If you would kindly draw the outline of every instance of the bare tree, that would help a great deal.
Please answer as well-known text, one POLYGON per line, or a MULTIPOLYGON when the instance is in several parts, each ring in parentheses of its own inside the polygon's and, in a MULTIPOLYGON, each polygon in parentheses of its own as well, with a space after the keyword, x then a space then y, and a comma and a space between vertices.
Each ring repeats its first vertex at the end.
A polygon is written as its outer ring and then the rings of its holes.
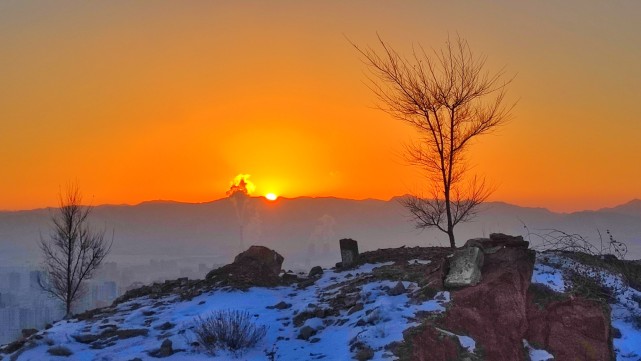
POLYGON ((467 174, 468 168, 465 156, 474 138, 489 133, 506 121, 512 107, 504 106, 506 86, 512 80, 503 81, 504 70, 492 74, 484 70, 486 60, 485 56, 475 56, 466 41, 459 37, 453 42, 448 39, 443 49, 427 52, 421 47, 415 48, 409 58, 402 56, 379 37, 380 53, 370 47, 362 48, 352 43, 373 75, 369 85, 380 101, 382 110, 413 127, 418 132, 416 141, 406 146, 408 161, 424 170, 432 184, 430 196, 412 195, 402 201, 411 213, 418 229, 436 227, 448 235, 451 248, 455 248, 454 226, 470 219, 476 214, 477 208, 492 192, 484 180, 467 174))
POLYGON ((71 183, 59 197, 59 208, 51 215, 52 227, 48 240, 41 236, 40 247, 43 253, 46 277, 38 280, 42 289, 65 304, 65 318, 70 318, 74 304, 83 294, 83 286, 85 281, 91 278, 111 249, 113 238, 109 241, 105 238, 105 231, 94 230, 88 223, 88 218, 93 208, 81 205, 82 197, 77 185, 71 183))

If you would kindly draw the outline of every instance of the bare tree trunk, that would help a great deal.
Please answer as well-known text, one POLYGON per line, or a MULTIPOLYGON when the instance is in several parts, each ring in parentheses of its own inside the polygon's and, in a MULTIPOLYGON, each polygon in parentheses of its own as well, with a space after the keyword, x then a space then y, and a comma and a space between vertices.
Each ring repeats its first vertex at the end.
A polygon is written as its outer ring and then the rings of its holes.
POLYGON ((449 240, 451 249, 452 248, 456 248, 454 233, 454 227, 452 219, 452 214, 451 210, 449 190, 445 192, 445 202, 447 222, 447 233, 449 240))

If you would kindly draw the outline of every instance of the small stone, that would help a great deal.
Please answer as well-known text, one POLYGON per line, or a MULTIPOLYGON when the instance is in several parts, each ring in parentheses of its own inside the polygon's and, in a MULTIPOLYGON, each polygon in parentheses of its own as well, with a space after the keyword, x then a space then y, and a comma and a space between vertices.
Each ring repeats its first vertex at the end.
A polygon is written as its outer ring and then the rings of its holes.
POLYGON ((292 305, 283 301, 280 302, 275 305, 266 307, 269 309, 276 309, 281 310, 290 308, 292 305))
POLYGON ((349 267, 353 265, 357 261, 359 256, 358 245, 357 241, 350 239, 342 239, 339 241, 340 245, 342 263, 341 267, 349 267))
POLYGON ((323 271, 322 267, 318 266, 314 266, 310 271, 308 277, 314 277, 323 275, 323 271))
POLYGON ((388 295, 393 296, 397 296, 402 294, 405 293, 406 290, 402 282, 400 281, 398 281, 396 285, 391 289, 388 291, 388 295))
POLYGON ((350 315, 356 312, 360 311, 364 309, 364 305, 361 303, 357 303, 357 304, 350 308, 348 312, 348 315, 350 315))
POLYGON ((368 346, 366 346, 358 350, 355 356, 355 359, 359 361, 366 361, 372 359, 374 356, 374 352, 372 348, 368 346))
POLYGON ((154 327, 154 329, 159 330, 165 331, 170 329, 174 327, 175 326, 173 323, 169 322, 166 322, 158 326, 154 327))
POLYGON ((153 357, 160 358, 168 357, 174 354, 173 345, 171 340, 169 339, 165 339, 161 344, 160 348, 156 350, 152 351, 149 352, 149 355, 153 357))
POLYGON ((307 340, 312 336, 316 334, 316 330, 309 326, 305 326, 301 328, 299 332, 298 339, 307 340))
POLYGON ((22 329, 21 332, 23 338, 27 338, 37 333, 39 331, 36 329, 32 328, 28 328, 26 329, 22 329))

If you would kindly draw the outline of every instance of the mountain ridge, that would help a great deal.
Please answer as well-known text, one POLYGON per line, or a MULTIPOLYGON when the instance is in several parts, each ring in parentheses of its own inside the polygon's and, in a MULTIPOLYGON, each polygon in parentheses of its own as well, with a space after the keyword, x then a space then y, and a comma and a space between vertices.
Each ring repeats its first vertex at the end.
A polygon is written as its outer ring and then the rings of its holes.
MULTIPOLYGON (((591 209, 569 211, 569 212, 550 210, 552 209, 542 206, 527 206, 500 200, 489 201, 483 204, 497 204, 528 209, 539 209, 558 214, 568 214, 584 212, 614 211, 629 208, 638 208, 641 214, 641 199, 634 198, 630 200, 614 206, 591 209)), ((217 199, 195 202, 166 199, 153 199, 141 201, 137 203, 104 203, 96 205, 86 204, 95 208, 104 207, 132 207, 153 204, 173 204, 196 205, 209 204, 214 203, 228 199, 227 197, 217 198, 217 199)), ((373 201, 386 202, 397 201, 405 197, 409 196, 409 194, 405 194, 391 197, 387 199, 369 197, 365 198, 351 198, 335 196, 300 196, 294 197, 278 196, 277 200, 268 202, 276 202, 283 200, 326 199, 343 200, 360 202, 361 201, 373 201)), ((24 209, 0 209, 0 214, 7 213, 12 213, 38 211, 58 208, 55 206, 40 207, 24 209)), ((268 201, 262 196, 250 196, 251 199, 258 199, 268 201)))
MULTIPOLYGON (((249 198, 250 211, 245 215, 244 246, 259 244, 282 250, 287 260, 304 268, 310 260, 320 258, 326 266, 336 257, 327 249, 341 238, 353 238, 358 240, 364 250, 405 245, 440 246, 447 245, 447 238, 436 230, 417 230, 411 222, 411 218, 395 196, 389 200, 366 199, 360 200, 332 197, 314 197, 280 198, 272 202, 260 197, 249 198)), ((155 201, 132 205, 100 205, 95 207, 92 214, 92 223, 98 227, 116 231, 112 258, 117 259, 119 255, 135 255, 153 257, 165 255, 180 256, 212 255, 222 262, 230 260, 239 250, 239 223, 233 203, 224 198, 213 201, 198 203, 155 201)), ((616 211, 608 209, 587 212, 557 213, 541 207, 522 207, 504 202, 489 202, 484 204, 478 216, 471 222, 458 225, 455 232, 460 245, 470 238, 495 232, 527 235, 528 230, 534 232, 540 229, 558 229, 597 238, 596 230, 610 230, 617 239, 629 244, 631 258, 641 258, 641 213, 616 211)), ((47 234, 52 207, 27 211, 0 212, 0 241, 7 261, 37 259, 40 234, 47 234)))

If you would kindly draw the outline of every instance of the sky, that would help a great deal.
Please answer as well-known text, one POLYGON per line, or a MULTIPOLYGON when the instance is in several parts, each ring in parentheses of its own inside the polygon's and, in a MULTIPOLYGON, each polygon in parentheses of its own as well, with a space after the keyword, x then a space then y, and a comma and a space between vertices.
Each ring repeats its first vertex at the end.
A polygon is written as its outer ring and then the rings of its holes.
POLYGON ((520 2, 501 0, 482 2, 454 1, 210 1, 99 2, 3 0, 0 5, 0 210, 20 210, 56 205, 60 186, 75 180, 92 204, 130 204, 159 199, 202 203, 223 197, 236 174, 250 174, 258 196, 270 192, 286 197, 313 196, 384 199, 422 190, 427 182, 419 170, 405 163, 402 147, 415 137, 414 130, 376 109, 377 101, 366 85, 367 70, 347 38, 359 45, 375 45, 377 34, 402 53, 417 45, 439 49, 452 33, 467 39, 474 52, 487 56, 487 68, 516 76, 509 88, 508 101, 518 101, 510 122, 497 132, 478 139, 469 156, 474 171, 497 187, 490 200, 568 211, 606 207, 641 197, 641 108, 638 103, 641 92, 641 2, 584 0, 520 2))

